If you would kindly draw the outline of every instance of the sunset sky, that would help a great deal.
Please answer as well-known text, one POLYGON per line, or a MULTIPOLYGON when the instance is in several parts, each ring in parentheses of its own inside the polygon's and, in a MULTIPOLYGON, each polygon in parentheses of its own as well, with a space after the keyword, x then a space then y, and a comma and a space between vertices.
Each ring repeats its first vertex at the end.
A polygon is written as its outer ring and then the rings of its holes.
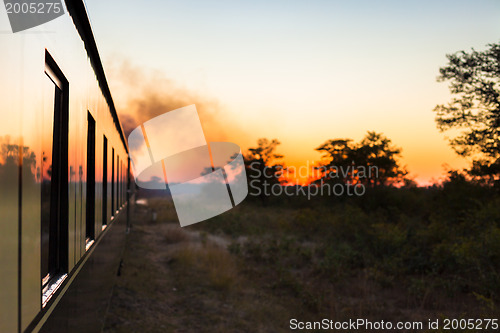
POLYGON ((404 151, 402 162, 418 182, 424 185, 443 176, 445 163, 454 169, 466 166, 466 161, 456 155, 446 142, 446 134, 437 131, 432 110, 436 105, 450 101, 447 83, 436 83, 439 68, 447 63, 445 55, 461 50, 484 49, 486 44, 500 41, 500 2, 495 0, 465 1, 207 1, 160 1, 86 0, 89 14, 108 79, 119 113, 138 122, 174 108, 196 103, 207 139, 231 141, 246 149, 255 145, 258 137, 276 138, 282 141, 278 151, 285 155, 285 163, 299 167, 309 161, 318 161, 321 155, 313 149, 329 139, 342 138, 361 139, 368 130, 382 132, 404 151))

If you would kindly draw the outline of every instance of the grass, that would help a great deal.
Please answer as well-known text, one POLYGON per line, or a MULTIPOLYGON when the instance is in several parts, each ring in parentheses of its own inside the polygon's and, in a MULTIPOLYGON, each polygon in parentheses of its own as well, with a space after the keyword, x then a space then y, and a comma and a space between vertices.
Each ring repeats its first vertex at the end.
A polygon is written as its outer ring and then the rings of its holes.
POLYGON ((238 281, 238 275, 235 260, 228 252, 227 250, 215 244, 207 243, 199 245, 187 244, 175 250, 172 256, 175 263, 181 269, 186 270, 186 275, 191 274, 193 270, 198 271, 195 273, 206 277, 205 282, 208 288, 214 288, 218 290, 230 290, 238 281))
POLYGON ((445 318, 499 318, 500 312, 497 304, 500 299, 500 213, 498 196, 461 184, 439 189, 382 189, 363 198, 291 204, 285 200, 272 202, 264 206, 249 199, 235 208, 210 220, 184 228, 178 226, 171 201, 159 198, 151 200, 148 207, 136 210, 136 221, 124 259, 123 275, 118 283, 107 322, 106 332, 162 331, 211 332, 275 332, 288 331, 289 319, 294 318, 311 321, 328 318, 340 321, 359 318, 372 320, 411 321, 445 318), (154 210, 158 216, 156 221, 149 217, 154 210))
POLYGON ((176 227, 173 227, 168 229, 165 235, 165 241, 169 244, 173 244, 177 243, 186 242, 190 239, 189 235, 185 231, 181 229, 176 227))
POLYGON ((152 208, 136 207, 134 214, 134 225, 127 241, 122 272, 114 289, 109 311, 106 320, 104 332, 251 332, 287 332, 288 310, 289 305, 299 306, 295 299, 282 299, 277 295, 269 294, 242 273, 242 262, 222 245, 221 240, 206 233, 181 228, 172 221, 153 221, 147 218, 152 208))

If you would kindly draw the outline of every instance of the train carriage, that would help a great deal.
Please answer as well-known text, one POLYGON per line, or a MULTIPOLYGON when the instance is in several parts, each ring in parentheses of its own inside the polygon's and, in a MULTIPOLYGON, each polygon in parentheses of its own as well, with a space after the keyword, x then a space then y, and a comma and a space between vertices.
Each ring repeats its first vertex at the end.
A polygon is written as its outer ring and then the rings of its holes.
POLYGON ((0 90, 0 282, 0 332, 55 332, 100 331, 114 278, 117 272, 127 230, 130 186, 128 149, 108 85, 84 3, 80 0, 67 0, 62 2, 64 15, 39 26, 20 32, 12 33, 6 11, 0 9, 0 90))

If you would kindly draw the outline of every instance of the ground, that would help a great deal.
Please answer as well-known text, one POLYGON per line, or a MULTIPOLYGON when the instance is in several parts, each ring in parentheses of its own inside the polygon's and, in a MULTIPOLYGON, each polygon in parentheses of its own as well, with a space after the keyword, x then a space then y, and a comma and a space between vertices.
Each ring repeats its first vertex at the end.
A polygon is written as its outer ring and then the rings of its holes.
MULTIPOLYGON (((340 243, 332 250, 324 229, 318 229, 318 235, 307 234, 318 225, 324 225, 328 212, 292 207, 260 207, 253 204, 239 206, 215 219, 184 228, 180 227, 171 201, 164 198, 147 201, 148 205, 137 205, 133 211, 133 226, 128 237, 121 270, 114 289, 103 332, 288 332, 292 317, 302 321, 313 321, 325 318, 341 321, 360 318, 376 321, 420 321, 427 324, 428 319, 458 318, 485 318, 498 317, 498 311, 491 299, 469 291, 459 290, 459 284, 444 276, 399 274, 397 265, 406 265, 394 259, 368 266, 357 262, 359 255, 347 244, 340 243)), ((392 229, 383 229, 379 239, 384 240, 392 229)), ((355 212, 345 211, 346 216, 355 216, 355 212)), ((339 224, 329 224, 339 230, 339 224)), ((426 329, 417 332, 432 332, 426 329)))
POLYGON ((285 331, 288 324, 287 312, 280 297, 269 294, 241 275, 237 262, 226 248, 228 242, 220 237, 211 236, 201 232, 183 230, 178 224, 174 214, 170 220, 152 222, 150 209, 140 206, 134 213, 134 225, 128 237, 121 273, 117 280, 106 321, 104 332, 273 332, 285 331))

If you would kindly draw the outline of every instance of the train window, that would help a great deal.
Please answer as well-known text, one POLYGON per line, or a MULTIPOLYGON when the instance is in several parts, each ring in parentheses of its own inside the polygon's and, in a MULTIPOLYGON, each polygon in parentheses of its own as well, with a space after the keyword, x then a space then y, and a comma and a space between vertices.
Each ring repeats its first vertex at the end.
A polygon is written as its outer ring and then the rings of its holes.
POLYGON ((60 283, 67 270, 68 254, 68 113, 68 87, 68 82, 60 69, 50 54, 46 51, 45 58, 46 62, 45 73, 51 87, 54 104, 53 112, 44 112, 42 129, 43 133, 42 144, 43 148, 42 159, 41 214, 41 273, 42 295, 42 306, 45 306, 48 300, 60 283))
POLYGON ((116 204, 116 210, 118 210, 120 206, 120 159, 118 155, 117 156, 117 165, 116 180, 116 184, 117 188, 116 199, 117 203, 116 204))
POLYGON ((87 174, 86 181, 87 187, 86 191, 87 195, 86 204, 86 244, 88 248, 90 246, 95 236, 95 121, 91 114, 88 111, 88 122, 87 145, 87 174))
POLYGON ((112 148, 112 157, 111 176, 111 216, 113 217, 115 213, 115 178, 115 155, 114 148, 112 148))
POLYGON ((103 166, 102 189, 102 223, 103 227, 108 224, 107 223, 107 187, 108 179, 107 175, 108 167, 108 141, 106 137, 107 136, 104 136, 103 145, 103 166))
POLYGON ((120 167, 120 206, 123 206, 123 160, 121 160, 120 167))
POLYGON ((124 163, 122 160, 121 169, 121 202, 123 207, 125 200, 124 196, 125 190, 124 173, 124 163))
POLYGON ((123 162, 121 160, 119 165, 120 169, 119 176, 119 198, 120 208, 123 205, 122 200, 122 166, 123 162))
POLYGON ((123 161, 122 163, 122 204, 123 206, 126 202, 126 165, 123 161))
POLYGON ((123 170, 122 166, 123 162, 121 160, 120 164, 119 183, 120 188, 119 189, 119 196, 120 208, 123 205, 122 196, 123 185, 122 180, 122 174, 123 170))

